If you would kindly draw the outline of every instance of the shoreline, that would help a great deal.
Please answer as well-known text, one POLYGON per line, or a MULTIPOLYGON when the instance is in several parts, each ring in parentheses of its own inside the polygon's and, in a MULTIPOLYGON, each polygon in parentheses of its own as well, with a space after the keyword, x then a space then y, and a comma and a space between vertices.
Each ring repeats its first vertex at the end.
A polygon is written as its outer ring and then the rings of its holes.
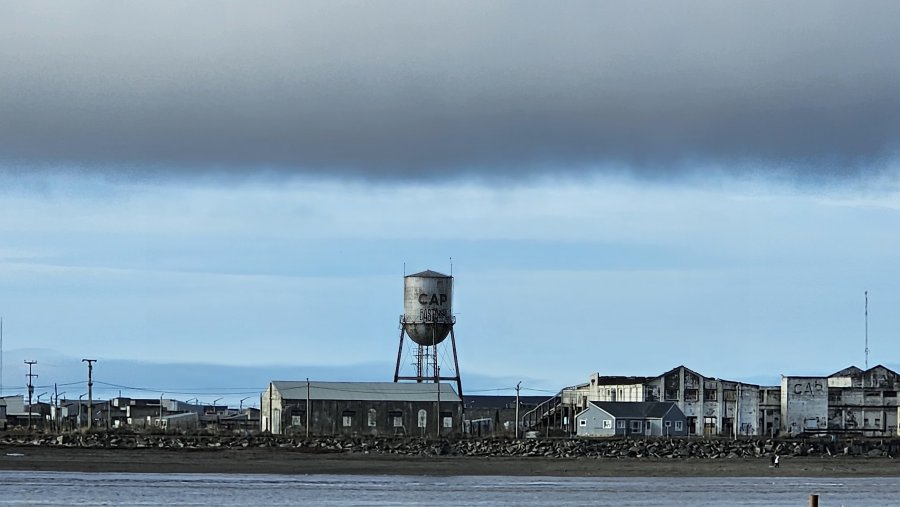
POLYGON ((590 458, 431 456, 407 456, 354 453, 312 453, 285 449, 103 449, 27 446, 0 446, 0 471, 164 473, 314 475, 493 476, 626 477, 900 477, 900 462, 889 457, 830 457, 810 456, 782 458, 780 468, 772 468, 767 458, 727 458, 713 459, 691 458, 590 458))

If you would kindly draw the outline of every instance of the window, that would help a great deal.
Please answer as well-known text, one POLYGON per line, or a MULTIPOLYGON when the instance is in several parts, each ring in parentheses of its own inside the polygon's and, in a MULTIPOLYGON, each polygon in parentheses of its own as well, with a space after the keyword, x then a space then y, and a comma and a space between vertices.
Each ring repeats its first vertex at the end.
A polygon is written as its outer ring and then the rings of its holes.
MULTIPOLYGON (((606 419, 604 421, 603 419, 602 425, 603 429, 612 429, 612 420, 606 419)), ((586 421, 581 421, 584 422, 586 421)))
POLYGON ((665 421, 665 427, 669 428, 670 426, 671 428, 671 421, 665 421))
POLYGON ((351 427, 353 424, 353 418, 355 414, 355 412, 351 411, 344 411, 342 415, 343 427, 351 427))
MULTIPOLYGON (((580 419, 579 422, 579 426, 584 427, 585 427, 587 422, 586 419, 580 419)), ((605 420, 604 423, 606 422, 605 420)))
POLYGON ((377 414, 375 409, 374 408, 368 410, 368 420, 367 422, 369 427, 376 427, 377 425, 377 414))
POLYGON ((842 403, 842 389, 828 389, 828 401, 831 403, 842 403))
POLYGON ((426 428, 427 422, 427 411, 423 409, 418 410, 417 424, 419 428, 426 428))
POLYGON ((626 427, 626 422, 623 420, 618 420, 617 423, 617 428, 620 429, 625 429, 626 427))
POLYGON ((699 396, 698 389, 684 389, 684 401, 689 402, 695 402, 699 400, 699 396))
POLYGON ((717 401, 717 390, 715 389, 705 389, 704 392, 704 396, 705 400, 710 401, 717 401))
POLYGON ((723 390, 723 399, 726 401, 735 401, 736 399, 736 390, 732 389, 726 389, 728 390, 723 390))
POLYGON ((675 388, 677 389, 666 389, 665 394, 665 396, 666 400, 671 401, 677 401, 679 398, 679 389, 675 388))
POLYGON ((443 424, 441 425, 445 428, 452 428, 453 426, 452 421, 453 421, 451 412, 442 412, 440 413, 443 424))
POLYGON ((640 433, 642 424, 640 420, 634 420, 632 421, 631 422, 631 431, 634 433, 640 433))
POLYGON ((897 398, 897 391, 884 391, 883 393, 883 397, 886 398, 897 398))
POLYGON ((675 430, 678 431, 682 431, 683 429, 683 421, 675 421, 675 430))
POLYGON ((389 423, 395 428, 403 427, 403 420, 401 411, 390 411, 389 414, 389 423))

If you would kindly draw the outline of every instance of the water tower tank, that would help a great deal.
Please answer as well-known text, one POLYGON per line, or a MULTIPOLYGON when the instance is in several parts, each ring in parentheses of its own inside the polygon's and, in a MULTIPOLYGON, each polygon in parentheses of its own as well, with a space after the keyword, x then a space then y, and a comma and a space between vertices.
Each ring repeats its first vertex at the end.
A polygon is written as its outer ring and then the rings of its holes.
POLYGON ((403 326, 408 336, 417 344, 427 346, 436 345, 446 338, 450 331, 453 322, 452 311, 452 277, 429 270, 404 277, 404 305, 403 326))

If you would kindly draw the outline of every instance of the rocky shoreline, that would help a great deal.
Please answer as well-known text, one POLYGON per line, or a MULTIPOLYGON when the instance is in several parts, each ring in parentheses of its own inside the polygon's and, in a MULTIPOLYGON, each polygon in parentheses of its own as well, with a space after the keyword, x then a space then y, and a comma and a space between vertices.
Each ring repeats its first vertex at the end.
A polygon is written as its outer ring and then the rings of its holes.
POLYGON ((429 440, 425 439, 365 437, 347 438, 319 437, 312 438, 260 435, 206 435, 115 433, 90 433, 0 435, 0 447, 23 447, 102 449, 247 449, 279 448, 308 453, 329 454, 425 456, 582 458, 651 459, 742 459, 770 457, 775 454, 794 457, 802 456, 891 458, 900 452, 900 439, 809 440, 745 439, 737 440, 713 439, 631 439, 569 439, 563 438, 529 439, 494 438, 429 440))

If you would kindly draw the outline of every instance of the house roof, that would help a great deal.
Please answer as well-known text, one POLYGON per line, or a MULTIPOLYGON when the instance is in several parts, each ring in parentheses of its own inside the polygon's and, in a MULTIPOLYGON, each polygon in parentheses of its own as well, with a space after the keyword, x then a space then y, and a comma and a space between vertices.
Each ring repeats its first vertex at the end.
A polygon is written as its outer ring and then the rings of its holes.
POLYGON ((450 384, 377 382, 340 382, 302 381, 275 381, 271 383, 284 399, 303 400, 307 399, 307 386, 309 386, 309 399, 314 400, 380 401, 399 401, 436 402, 438 397, 438 390, 435 385, 440 385, 440 401, 445 402, 462 402, 460 398, 450 384))
POLYGON ((676 404, 672 402, 609 402, 591 401, 589 403, 617 418, 648 419, 646 418, 656 419, 664 417, 676 404))

